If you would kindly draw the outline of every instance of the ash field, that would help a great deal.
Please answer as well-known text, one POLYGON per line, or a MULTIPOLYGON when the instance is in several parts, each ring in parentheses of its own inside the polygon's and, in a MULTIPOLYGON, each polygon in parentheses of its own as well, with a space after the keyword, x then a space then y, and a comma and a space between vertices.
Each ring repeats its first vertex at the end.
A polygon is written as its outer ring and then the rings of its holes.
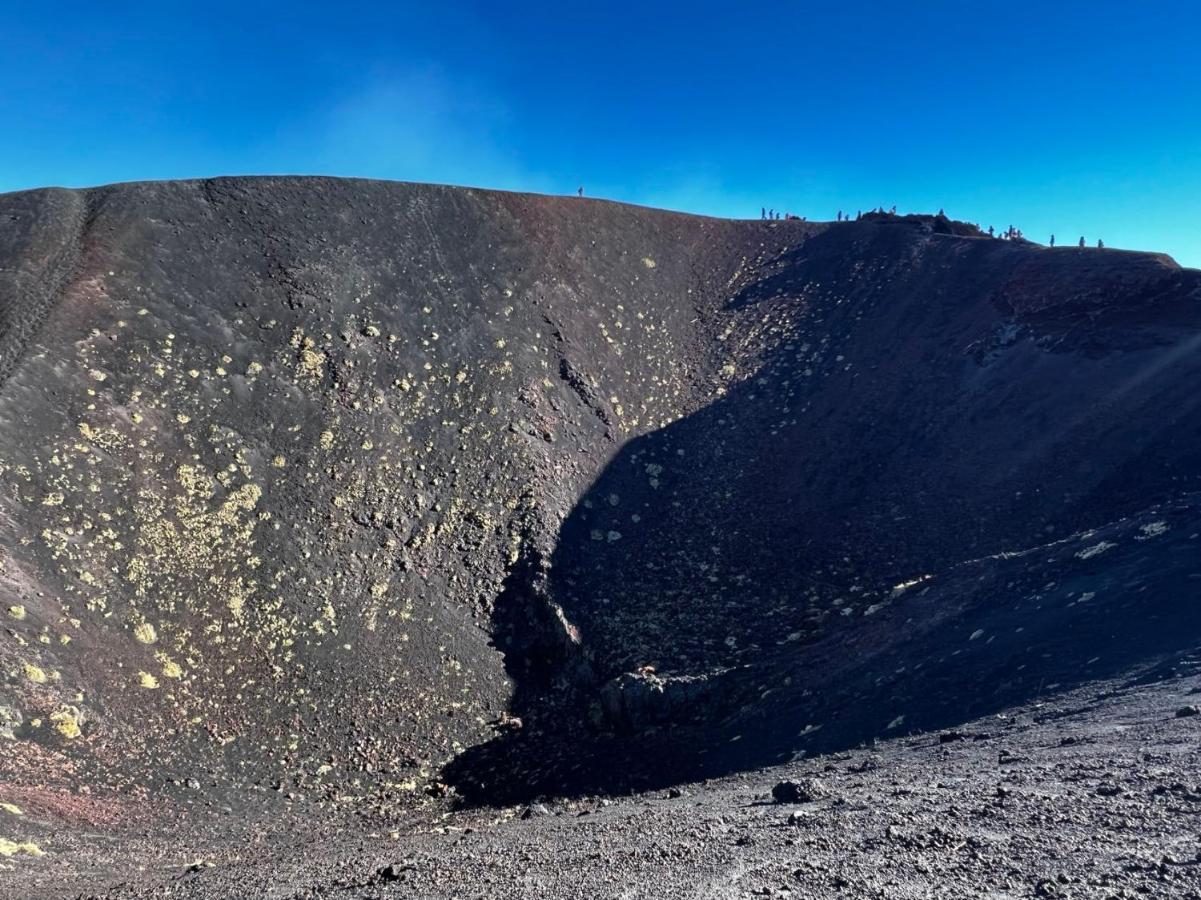
POLYGON ((6 897, 1201 897, 1201 275, 1161 255, 997 240, 946 216, 867 215, 857 222, 724 221, 598 201, 385 182, 272 176, 0 194, 0 894, 6 897))

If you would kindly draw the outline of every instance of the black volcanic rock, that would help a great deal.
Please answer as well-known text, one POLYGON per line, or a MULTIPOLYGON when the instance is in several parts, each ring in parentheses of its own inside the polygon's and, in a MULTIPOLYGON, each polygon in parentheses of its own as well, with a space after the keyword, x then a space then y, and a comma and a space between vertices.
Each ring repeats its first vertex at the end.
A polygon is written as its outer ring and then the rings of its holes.
POLYGON ((805 779, 800 781, 792 780, 781 781, 772 788, 772 797, 778 803, 809 803, 828 796, 829 791, 819 779, 805 779))

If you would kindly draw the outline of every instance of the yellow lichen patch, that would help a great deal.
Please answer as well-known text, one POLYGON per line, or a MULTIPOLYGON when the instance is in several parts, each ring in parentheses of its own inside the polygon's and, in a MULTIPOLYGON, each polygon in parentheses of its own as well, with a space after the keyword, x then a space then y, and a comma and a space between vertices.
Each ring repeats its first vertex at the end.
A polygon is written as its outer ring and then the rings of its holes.
POLYGON ((301 350, 299 364, 299 373, 302 377, 312 380, 318 380, 323 376, 326 357, 324 352, 308 347, 301 350))
POLYGON ((182 678, 183 672, 181 666, 164 653, 160 653, 156 654, 156 659, 162 664, 162 673, 165 678, 178 679, 182 678))
POLYGON ((207 499, 213 495, 215 489, 213 479, 198 467, 190 465, 180 465, 176 472, 176 481, 192 496, 207 499))
POLYGON ((17 842, 4 838, 0 838, 0 856, 11 857, 18 854, 23 854, 38 857, 43 856, 44 852, 34 842, 17 842))
POLYGON ((222 506, 217 516, 223 524, 230 525, 237 524, 237 510, 249 511, 253 509, 262 496, 262 490, 257 484, 247 483, 231 493, 222 506))
POLYGON ((8 607, 8 613, 9 617, 18 621, 24 620, 26 617, 26 608, 20 604, 15 604, 8 607))
POLYGON ((30 681, 37 684, 43 684, 47 682, 48 678, 46 672, 38 666, 27 663, 23 667, 25 677, 30 681))
POLYGON ((262 364, 258 362, 252 362, 247 365, 246 374, 252 377, 257 375, 262 372, 263 368, 262 364))
POLYGON ((0 802, 0 809, 13 815, 18 815, 16 816, 24 815, 23 812, 17 805, 7 802, 0 802))
POLYGON ((219 597, 238 620, 257 584, 250 574, 262 561, 248 552, 258 520, 245 514, 253 510, 263 493, 259 486, 250 482, 231 490, 219 504, 212 503, 218 491, 231 480, 224 470, 215 478, 198 465, 182 465, 176 471, 176 480, 185 492, 169 499, 156 492, 141 491, 134 507, 137 525, 135 551, 126 566, 125 579, 134 586, 137 597, 153 597, 160 609, 171 610, 179 601, 198 611, 208 605, 194 593, 198 581, 206 585, 206 596, 219 597))
POLYGON ((319 446, 323 449, 331 449, 334 443, 334 434, 330 431, 326 430, 321 433, 319 437, 319 446))
POLYGON ((644 257, 642 260, 643 264, 646 268, 651 269, 655 268, 657 264, 655 260, 649 257, 644 257))
POLYGON ((50 715, 50 721, 57 732, 67 739, 74 739, 81 736, 81 715, 78 709, 71 707, 64 707, 50 715))
POLYGON ((46 506, 61 506, 65 499, 64 494, 60 491, 56 491, 48 494, 42 499, 42 504, 46 506))
POLYGON ((143 622, 134 628, 134 636, 137 641, 144 644, 154 644, 157 640, 157 632, 153 625, 147 622, 143 622))
POLYGON ((141 670, 138 674, 138 682, 141 687, 147 689, 156 689, 160 686, 157 678, 153 675, 141 670))
POLYGON ((272 466, 276 468, 284 468, 286 465, 286 458, 282 455, 275 455, 271 462, 272 466))

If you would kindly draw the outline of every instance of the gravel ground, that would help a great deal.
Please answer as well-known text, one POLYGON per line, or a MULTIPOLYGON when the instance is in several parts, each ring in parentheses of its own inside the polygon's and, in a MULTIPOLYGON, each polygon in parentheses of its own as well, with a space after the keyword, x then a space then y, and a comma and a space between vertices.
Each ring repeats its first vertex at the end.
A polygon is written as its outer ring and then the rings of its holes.
POLYGON ((184 826, 117 838, 68 833, 46 836, 55 853, 22 860, 7 873, 8 897, 168 897, 756 897, 1201 897, 1201 846, 1196 817, 1201 810, 1201 716, 1186 715, 1201 693, 1201 677, 1165 675, 1162 665, 1151 683, 1136 673, 939 733, 914 735, 847 752, 647 794, 452 811, 439 803, 396 820, 305 815, 298 809, 271 820, 252 802, 184 826), (794 782, 801 802, 777 802, 771 794, 781 782, 794 782))

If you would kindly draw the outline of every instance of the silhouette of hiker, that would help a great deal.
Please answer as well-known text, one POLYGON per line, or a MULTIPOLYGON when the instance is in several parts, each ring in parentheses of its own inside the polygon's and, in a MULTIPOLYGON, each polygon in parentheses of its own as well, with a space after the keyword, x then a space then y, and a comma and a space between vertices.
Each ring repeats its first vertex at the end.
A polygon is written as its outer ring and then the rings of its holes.
POLYGON ((840 222, 842 221, 842 212, 840 209, 837 214, 837 221, 840 222))
POLYGON ((766 208, 761 208, 761 219, 764 220, 767 218, 766 208))
POLYGON ((860 210, 858 211, 857 212, 856 221, 857 221, 861 220, 862 216, 862 211, 860 210))
POLYGON ((1104 246, 1103 240, 1099 239, 1098 238, 1097 246, 1099 249, 1103 249, 1105 245, 1104 246))
POLYGON ((584 194, 584 190, 582 186, 581 185, 578 189, 578 196, 582 198, 584 194))
POLYGON ((1055 245, 1055 236, 1052 234, 1050 237, 1049 246, 1053 248, 1055 245))
POLYGON ((945 213, 943 208, 940 208, 938 212, 938 216, 940 217, 944 217, 945 219, 945 213))
POLYGON ((994 226, 990 225, 988 230, 988 234, 990 238, 995 236, 994 231, 994 226))
POLYGON ((1085 245, 1085 239, 1082 235, 1079 240, 1079 247, 1084 249, 1085 245))

